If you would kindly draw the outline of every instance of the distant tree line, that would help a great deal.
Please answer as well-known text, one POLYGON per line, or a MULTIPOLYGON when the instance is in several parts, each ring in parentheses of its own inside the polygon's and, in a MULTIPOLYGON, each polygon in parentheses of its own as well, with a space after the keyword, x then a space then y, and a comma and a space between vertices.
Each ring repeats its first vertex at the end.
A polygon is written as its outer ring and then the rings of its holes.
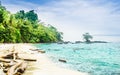
POLYGON ((21 10, 15 14, 12 14, 8 11, 7 11, 5 7, 0 4, 0 43, 42 43, 55 42, 62 41, 62 35, 63 33, 58 31, 56 28, 51 25, 47 25, 47 26, 40 22, 38 18, 38 15, 33 11, 35 10, 31 10, 27 12, 26 12, 23 10, 21 10))

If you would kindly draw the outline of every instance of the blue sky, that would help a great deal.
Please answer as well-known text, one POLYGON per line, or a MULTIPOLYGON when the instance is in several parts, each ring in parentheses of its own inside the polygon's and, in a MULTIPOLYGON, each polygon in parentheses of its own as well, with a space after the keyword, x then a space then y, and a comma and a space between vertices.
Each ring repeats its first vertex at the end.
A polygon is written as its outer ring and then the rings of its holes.
POLYGON ((57 1, 55 0, 23 0, 23 1, 32 3, 37 4, 43 5, 52 1, 57 1))
POLYGON ((51 24, 56 27, 57 27, 58 30, 63 32, 64 34, 64 40, 82 40, 82 34, 86 32, 88 32, 93 35, 107 35, 110 37, 109 35, 111 35, 111 38, 105 37, 104 39, 102 36, 102 38, 98 36, 94 36, 94 40, 105 40, 116 41, 120 41, 120 33, 120 0, 1 0, 3 5, 6 6, 7 9, 13 13, 15 13, 18 11, 24 9, 22 10, 28 11, 34 9, 38 15, 41 20, 47 24, 51 24), (113 38, 112 35, 116 35, 117 37, 116 37, 113 38))

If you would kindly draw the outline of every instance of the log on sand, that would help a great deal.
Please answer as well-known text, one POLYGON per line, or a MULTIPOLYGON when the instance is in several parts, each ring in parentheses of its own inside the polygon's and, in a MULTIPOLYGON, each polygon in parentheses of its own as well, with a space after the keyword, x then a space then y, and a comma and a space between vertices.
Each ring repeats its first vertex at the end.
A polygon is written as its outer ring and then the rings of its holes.
POLYGON ((27 63, 24 62, 17 70, 17 72, 21 73, 25 73, 24 72, 27 67, 27 63))
POLYGON ((37 61, 37 59, 25 58, 18 58, 19 60, 30 61, 37 61))
POLYGON ((37 59, 28 59, 24 58, 23 60, 28 61, 37 61, 37 59))
POLYGON ((24 72, 27 66, 27 65, 24 61, 20 61, 14 65, 13 66, 8 69, 10 70, 8 70, 6 75, 17 75, 18 73, 21 74, 24 72))
POLYGON ((0 56, 0 58, 9 59, 14 59, 14 60, 18 57, 18 53, 16 52, 13 52, 0 56))
POLYGON ((15 69, 16 69, 24 62, 21 61, 19 62, 13 66, 8 70, 7 75, 14 75, 15 73, 15 69))
POLYGON ((27 68, 27 64, 26 61, 36 61, 38 60, 30 57, 30 59, 26 53, 25 56, 21 56, 21 58, 19 55, 20 53, 16 51, 15 47, 14 45, 12 50, 11 48, 11 52, 9 49, 9 53, 3 54, 5 55, 0 55, 0 62, 2 62, 0 66, 1 69, 2 67, 3 72, 7 74, 5 75, 22 75, 22 72, 23 74, 26 68, 27 68))
POLYGON ((39 49, 29 49, 32 51, 36 51, 41 53, 45 53, 46 51, 39 49))
POLYGON ((38 50, 38 52, 42 53, 46 53, 45 52, 44 50, 38 50))
POLYGON ((0 58, 0 62, 4 62, 9 63, 12 61, 8 59, 6 59, 0 58))

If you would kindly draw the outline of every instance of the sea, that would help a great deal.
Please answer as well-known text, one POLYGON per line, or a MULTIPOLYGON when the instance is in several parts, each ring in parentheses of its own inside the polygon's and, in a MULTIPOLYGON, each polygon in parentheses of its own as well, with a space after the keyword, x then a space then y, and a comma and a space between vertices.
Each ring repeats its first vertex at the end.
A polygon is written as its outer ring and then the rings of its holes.
POLYGON ((88 44, 84 43, 72 44, 74 43, 65 44, 49 43, 46 43, 42 44, 34 44, 34 46, 36 46, 38 48, 46 51, 46 53, 45 53, 48 57, 49 58, 57 65, 61 67, 69 69, 78 71, 83 72, 89 73, 91 75, 120 75, 120 43, 94 43, 88 44), (62 59, 67 61, 66 63, 60 62, 59 59, 62 59))

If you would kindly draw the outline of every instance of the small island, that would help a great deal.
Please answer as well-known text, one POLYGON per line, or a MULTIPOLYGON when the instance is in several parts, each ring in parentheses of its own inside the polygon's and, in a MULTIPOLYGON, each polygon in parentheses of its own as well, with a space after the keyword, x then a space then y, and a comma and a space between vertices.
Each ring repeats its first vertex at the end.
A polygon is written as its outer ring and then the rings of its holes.
POLYGON ((57 43, 60 44, 70 44, 68 43, 74 44, 85 43, 89 44, 94 43, 109 43, 105 41, 91 41, 92 38, 93 40, 93 36, 88 33, 84 33, 86 34, 82 34, 84 35, 82 36, 84 40, 85 41, 75 41, 74 43, 69 41, 62 41, 57 43))

